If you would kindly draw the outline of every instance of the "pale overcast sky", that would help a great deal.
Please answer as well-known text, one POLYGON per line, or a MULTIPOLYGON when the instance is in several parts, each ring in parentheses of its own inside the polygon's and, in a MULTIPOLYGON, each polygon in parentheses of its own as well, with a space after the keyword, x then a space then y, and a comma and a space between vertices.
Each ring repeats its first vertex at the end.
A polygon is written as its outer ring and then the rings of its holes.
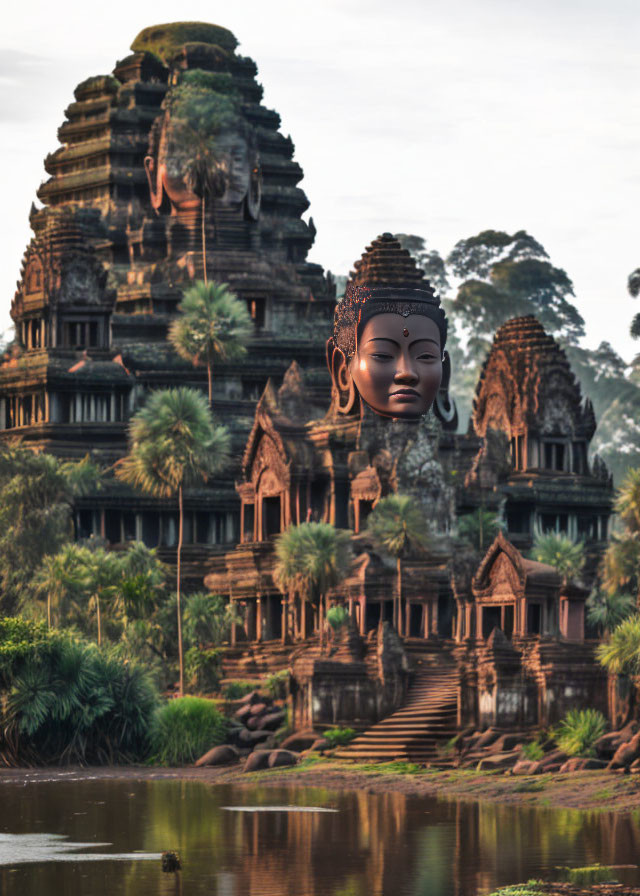
POLYGON ((631 318, 640 308, 626 293, 626 276, 640 264, 636 219, 640 181, 639 114, 640 61, 638 55, 640 6, 636 0, 379 0, 261 0, 156 2, 26 2, 5 9, 0 44, 0 138, 4 208, 0 246, 0 331, 9 325, 9 308, 29 234, 28 213, 38 185, 46 177, 42 159, 57 146, 56 132, 76 85, 86 77, 111 71, 142 27, 179 18, 213 22, 234 31, 242 53, 256 60, 267 106, 281 113, 283 133, 292 135, 318 235, 310 257, 335 273, 346 273, 369 241, 384 230, 411 232, 424 236, 430 246, 446 254, 456 241, 484 229, 527 230, 545 246, 554 264, 565 269, 574 282, 577 304, 587 323, 587 345, 609 340, 628 361, 640 348, 627 336, 631 318))

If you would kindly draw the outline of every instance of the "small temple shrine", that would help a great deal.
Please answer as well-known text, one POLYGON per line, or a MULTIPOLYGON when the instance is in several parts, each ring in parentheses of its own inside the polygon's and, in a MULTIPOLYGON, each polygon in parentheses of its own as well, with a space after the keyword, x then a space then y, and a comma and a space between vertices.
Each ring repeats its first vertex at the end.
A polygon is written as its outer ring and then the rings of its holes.
MULTIPOLYGON (((587 455, 597 422, 560 346, 533 316, 512 319, 498 329, 477 385, 468 433, 457 433, 454 374, 447 373, 432 414, 416 423, 339 412, 324 354, 336 302, 335 280, 306 258, 316 236, 291 138, 281 134, 279 114, 263 106, 255 62, 237 53, 237 39, 224 28, 197 22, 145 28, 112 73, 89 78, 77 87, 58 133, 59 145, 44 161, 49 178, 37 191, 41 206, 30 211, 33 238, 26 250, 11 310, 17 337, 0 362, 0 436, 67 459, 90 455, 107 468, 127 453, 127 422, 152 390, 182 384, 206 390, 206 370, 181 360, 166 337, 186 288, 199 277, 227 283, 247 306, 254 328, 245 359, 216 363, 212 409, 232 433, 234 464, 223 475, 185 496, 185 567, 188 587, 206 587, 226 597, 241 612, 224 659, 227 675, 291 668, 296 722, 371 724, 403 704, 410 675, 440 674, 436 684, 451 698, 456 724, 548 724, 577 702, 602 706, 607 686, 584 630, 587 588, 606 543, 612 504, 612 481, 602 462, 587 455), (318 652, 320 613, 297 593, 282 594, 274 578, 275 538, 289 526, 312 520, 352 530, 353 562, 348 576, 328 597, 348 610, 350 621, 327 657, 318 652), (380 499, 395 492, 411 495, 429 516, 429 550, 403 559, 401 599, 395 603, 396 568, 367 535, 367 518, 380 499), (584 541, 588 557, 584 583, 565 582, 555 570, 525 557, 538 533, 558 532, 584 541), (484 555, 458 540, 459 520, 479 510, 490 510, 502 520, 502 531, 484 555), (197 132, 207 159, 204 173, 193 164, 194 96, 197 100, 197 132)), ((139 539, 171 562, 177 541, 177 509, 171 502, 140 495, 110 477, 99 492, 76 501, 76 536, 99 536, 111 549, 139 539)), ((378 237, 355 264, 352 280, 384 267, 389 241, 378 237)), ((417 283, 425 276, 393 237, 395 259, 417 283)))

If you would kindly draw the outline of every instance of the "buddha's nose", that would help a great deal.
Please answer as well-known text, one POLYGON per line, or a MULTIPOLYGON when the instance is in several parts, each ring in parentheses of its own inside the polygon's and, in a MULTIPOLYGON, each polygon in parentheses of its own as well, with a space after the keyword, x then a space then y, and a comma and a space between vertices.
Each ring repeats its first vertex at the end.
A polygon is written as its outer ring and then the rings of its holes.
POLYGON ((403 353, 399 360, 397 369, 393 380, 398 383, 413 383, 417 382, 419 378, 413 362, 411 358, 403 353))

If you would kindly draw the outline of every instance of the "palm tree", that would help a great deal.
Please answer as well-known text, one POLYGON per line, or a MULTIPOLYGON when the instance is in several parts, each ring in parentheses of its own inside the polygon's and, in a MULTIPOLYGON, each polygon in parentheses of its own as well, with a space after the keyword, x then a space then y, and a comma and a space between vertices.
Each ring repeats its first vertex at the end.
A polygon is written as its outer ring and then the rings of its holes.
POLYGON ((273 575, 276 583, 283 591, 297 591, 302 598, 318 606, 321 643, 321 650, 324 650, 324 619, 326 615, 327 592, 344 580, 349 571, 352 557, 350 530, 336 529, 332 524, 321 522, 307 522, 291 526, 277 537, 275 546, 276 562, 273 575))
POLYGON ((178 354, 196 366, 203 362, 207 365, 209 405, 212 406, 213 366, 215 359, 226 360, 238 359, 246 354, 246 343, 252 332, 252 322, 245 304, 236 297, 227 284, 197 281, 185 293, 179 308, 181 315, 171 323, 169 330, 169 340, 178 354))
POLYGON ((394 615, 394 623, 397 629, 400 622, 402 583, 402 559, 413 552, 423 553, 429 544, 428 526, 421 508, 410 495, 392 494, 378 501, 368 519, 367 531, 379 549, 396 559, 396 607, 394 615))
POLYGON ((547 533, 536 537, 531 555, 534 560, 553 566, 562 576, 565 583, 578 577, 585 564, 584 542, 574 542, 565 535, 553 533, 547 533))
POLYGON ((147 494, 163 498, 178 497, 179 525, 176 568, 177 580, 176 584, 179 664, 179 694, 183 694, 184 678, 181 603, 181 560, 184 521, 183 504, 184 489, 207 480, 210 475, 221 470, 228 463, 230 455, 230 436, 225 427, 215 425, 205 398, 197 391, 183 387, 153 392, 144 407, 133 416, 129 425, 130 452, 120 463, 116 470, 117 477, 147 494))
POLYGON ((461 516, 458 521, 458 528, 460 537, 471 544, 476 551, 484 552, 493 541, 501 527, 500 520, 495 513, 483 507, 479 507, 476 511, 461 516))
POLYGON ((633 468, 628 471, 618 491, 615 502, 614 507, 615 512, 619 514, 622 520, 625 524, 629 532, 640 532, 640 468, 633 468))
POLYGON ((621 622, 632 614, 636 606, 634 598, 630 595, 618 592, 610 593, 604 590, 596 589, 591 594, 586 603, 587 617, 590 624, 599 628, 601 634, 606 635, 613 631, 621 622))
POLYGON ((88 604, 89 609, 95 611, 97 626, 97 643, 101 647, 102 639, 102 607, 115 599, 118 594, 123 574, 123 559, 120 555, 106 551, 102 547, 92 551, 88 548, 80 548, 83 568, 83 589, 89 597, 88 604))
POLYGON ((81 595, 84 583, 84 573, 81 550, 76 544, 68 544, 57 553, 46 555, 35 575, 34 582, 36 593, 45 594, 47 602, 47 622, 50 630, 53 623, 53 613, 55 609, 58 625, 62 621, 70 604, 76 602, 81 595))
POLYGON ((612 631, 607 641, 598 646, 596 655, 601 664, 610 672, 614 674, 623 674, 636 675, 640 674, 640 614, 635 613, 624 620, 612 631))
POLYGON ((619 536, 612 536, 604 556, 603 569, 603 584, 606 590, 611 592, 624 591, 636 593, 636 601, 640 601, 640 539, 636 533, 619 536))

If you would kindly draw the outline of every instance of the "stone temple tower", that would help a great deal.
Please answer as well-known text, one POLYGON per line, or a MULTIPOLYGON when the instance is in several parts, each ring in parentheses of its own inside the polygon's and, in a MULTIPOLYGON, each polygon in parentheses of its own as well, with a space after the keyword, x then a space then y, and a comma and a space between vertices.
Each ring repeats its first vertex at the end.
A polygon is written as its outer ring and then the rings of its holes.
MULTIPOLYGON (((12 310, 17 340, 0 365, 0 437, 21 436, 25 444, 72 458, 90 453, 109 465, 126 452, 126 423, 151 389, 180 385, 206 389, 206 371, 180 359, 167 341, 167 331, 185 289, 206 272, 209 279, 224 282, 246 303, 255 327, 245 360, 216 365, 213 402, 216 417, 231 428, 238 458, 248 435, 256 402, 270 377, 277 385, 294 358, 304 367, 312 393, 327 394, 324 344, 336 297, 332 277, 305 259, 316 235, 312 220, 302 219, 310 204, 299 184, 303 174, 290 137, 281 134, 279 114, 262 106, 255 62, 237 52, 237 40, 227 29, 201 23, 177 23, 144 29, 133 42, 132 53, 116 64, 113 73, 90 78, 78 86, 58 133, 60 144, 44 161, 49 178, 37 191, 43 207, 31 211, 32 240, 26 251, 12 310)), ((111 546, 135 537, 170 549, 176 538, 174 508, 133 494, 114 482, 77 507, 78 536, 101 535, 111 546)), ((239 506, 233 483, 238 471, 232 468, 211 487, 189 495, 188 538, 195 561, 238 538, 239 506)))

